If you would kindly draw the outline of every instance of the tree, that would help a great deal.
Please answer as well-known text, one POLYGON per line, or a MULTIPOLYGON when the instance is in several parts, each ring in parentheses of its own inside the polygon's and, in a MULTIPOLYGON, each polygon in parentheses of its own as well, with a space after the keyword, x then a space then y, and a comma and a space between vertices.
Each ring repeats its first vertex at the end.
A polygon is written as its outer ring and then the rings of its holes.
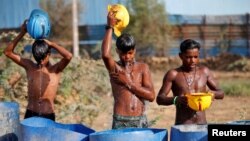
MULTIPOLYGON (((57 38, 64 41, 71 41, 72 39, 72 1, 62 0, 42 0, 40 3, 41 7, 47 12, 48 12, 50 18, 51 24, 51 38, 57 38)), ((82 9, 82 8, 79 1, 78 2, 78 12, 79 14, 82 9)))
POLYGON ((159 55, 164 55, 164 51, 168 46, 169 41, 170 37, 170 26, 168 22, 165 7, 163 2, 158 0, 129 0, 127 4, 127 6, 130 16, 130 22, 128 26, 125 31, 130 33, 135 37, 137 45, 137 48, 147 48, 152 47, 162 53, 163 53, 159 55))

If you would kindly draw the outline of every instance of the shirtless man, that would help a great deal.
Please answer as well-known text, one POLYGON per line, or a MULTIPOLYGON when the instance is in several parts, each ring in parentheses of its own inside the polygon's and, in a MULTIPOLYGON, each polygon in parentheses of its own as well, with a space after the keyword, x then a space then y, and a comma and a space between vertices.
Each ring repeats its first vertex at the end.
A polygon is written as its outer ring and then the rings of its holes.
POLYGON ((183 95, 193 92, 207 92, 207 86, 209 89, 214 95, 213 99, 223 99, 224 93, 218 86, 211 72, 207 67, 203 66, 199 66, 199 56, 200 44, 194 40, 188 39, 181 43, 179 56, 182 61, 182 65, 178 68, 172 69, 167 72, 164 77, 162 87, 161 87, 157 97, 157 103, 160 105, 167 105, 176 104, 176 116, 175 123, 176 125, 181 124, 207 124, 205 113, 205 111, 201 111, 197 112, 193 110, 187 106, 187 98, 183 95), (173 97, 169 96, 168 95, 172 89, 173 97))
POLYGON ((148 101, 152 102, 155 98, 155 94, 150 72, 148 65, 135 61, 135 43, 134 39, 131 35, 127 34, 123 34, 117 38, 116 43, 116 51, 119 56, 120 60, 116 62, 111 55, 111 48, 113 28, 117 21, 114 17, 114 13, 109 12, 107 18, 107 23, 105 36, 103 40, 102 47, 102 58, 107 69, 110 75, 110 81, 112 89, 114 99, 113 118, 113 122, 112 129, 124 128, 129 127, 136 127, 140 128, 144 127, 148 127, 148 125, 145 113, 145 102, 148 101))
POLYGON ((23 58, 19 55, 14 52, 14 50, 17 44, 27 32, 26 27, 26 20, 21 27, 21 31, 15 39, 11 42, 9 44, 5 50, 4 49, 4 54, 26 70, 27 77, 28 81, 28 103, 26 112, 24 118, 30 118, 28 117, 38 116, 50 119, 55 121, 54 104, 54 100, 56 95, 60 77, 60 74, 63 70, 69 63, 72 57, 71 53, 62 47, 54 43, 47 40, 37 40, 33 43, 32 50, 33 55, 37 63, 34 63, 32 60, 23 58), (51 48, 55 49, 63 57, 60 61, 53 65, 49 62, 50 52, 51 48))

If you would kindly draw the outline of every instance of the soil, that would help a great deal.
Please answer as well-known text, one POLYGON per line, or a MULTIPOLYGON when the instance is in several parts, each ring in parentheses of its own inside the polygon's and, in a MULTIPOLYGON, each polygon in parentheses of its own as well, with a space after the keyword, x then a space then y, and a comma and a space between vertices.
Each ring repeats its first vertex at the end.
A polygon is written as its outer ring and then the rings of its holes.
MULTIPOLYGON (((241 97, 229 96, 225 96, 223 100, 214 100, 210 108, 206 111, 206 115, 208 123, 225 123, 233 121, 242 120, 250 120, 250 97, 248 96, 241 97)), ((174 123, 175 117, 175 108, 172 104, 172 106, 159 106, 155 101, 153 102, 148 104, 147 108, 147 112, 148 120, 151 121, 155 120, 154 124, 150 127, 155 128, 166 128, 169 132, 171 127, 174 123)), ((109 96, 104 99, 109 105, 107 109, 101 113, 99 115, 91 127, 97 131, 106 130, 111 128, 112 122, 112 109, 113 103, 112 96, 109 96)), ((162 84, 162 79, 164 75, 164 72, 155 72, 151 74, 154 82, 155 91, 157 94, 162 84)), ((225 77, 230 76, 234 75, 233 74, 221 73, 222 72, 217 72, 216 71, 215 76, 225 77)))

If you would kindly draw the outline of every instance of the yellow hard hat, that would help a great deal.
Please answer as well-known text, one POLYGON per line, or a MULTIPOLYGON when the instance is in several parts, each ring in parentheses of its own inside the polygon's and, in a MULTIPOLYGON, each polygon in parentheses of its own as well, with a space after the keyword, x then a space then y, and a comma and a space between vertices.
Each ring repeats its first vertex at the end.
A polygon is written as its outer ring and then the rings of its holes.
POLYGON ((108 5, 108 11, 112 11, 116 13, 115 16, 115 17, 118 21, 118 22, 114 27, 114 31, 115 35, 119 37, 121 34, 121 33, 126 27, 129 23, 129 14, 125 6, 124 6, 120 4, 115 4, 113 5, 108 5))
POLYGON ((211 93, 190 93, 192 94, 188 94, 186 95, 188 100, 188 106, 192 109, 196 111, 203 111, 210 107, 212 100, 213 94, 211 93))

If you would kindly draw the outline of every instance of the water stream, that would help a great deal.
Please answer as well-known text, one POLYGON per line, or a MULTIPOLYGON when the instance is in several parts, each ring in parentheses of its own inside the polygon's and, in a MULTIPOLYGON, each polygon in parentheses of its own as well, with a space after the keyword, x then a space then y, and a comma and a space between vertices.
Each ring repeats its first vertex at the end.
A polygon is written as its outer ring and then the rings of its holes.
MULTIPOLYGON (((126 65, 125 63, 125 67, 127 78, 128 76, 130 83, 129 81, 129 85, 131 83, 133 83, 133 66, 134 68, 133 64, 129 63, 127 63, 126 65)), ((131 99, 130 102, 130 106, 132 110, 136 109, 137 107, 137 99, 136 95, 131 92, 132 93, 130 99, 131 99)))
POLYGON ((40 99, 42 96, 42 82, 43 82, 42 78, 43 80, 42 75, 42 65, 39 65, 39 77, 40 83, 39 92, 38 105, 39 111, 39 115, 41 115, 41 101, 40 100, 42 99, 40 99))

